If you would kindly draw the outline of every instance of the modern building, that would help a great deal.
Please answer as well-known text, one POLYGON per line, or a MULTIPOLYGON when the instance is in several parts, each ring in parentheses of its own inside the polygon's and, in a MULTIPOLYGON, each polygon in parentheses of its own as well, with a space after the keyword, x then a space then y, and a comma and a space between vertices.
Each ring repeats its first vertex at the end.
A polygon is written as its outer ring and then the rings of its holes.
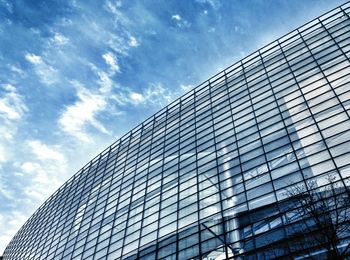
MULTIPOLYGON (((246 57, 192 90, 148 119, 114 143, 85 166, 48 199, 33 215, 18 232, 7 247, 3 255, 4 259, 228 259, 267 259, 278 257, 304 258, 309 254, 319 257, 325 257, 325 250, 320 246, 323 242, 307 243, 309 230, 302 230, 304 247, 296 246, 293 239, 293 227, 301 227, 300 216, 290 217, 299 197, 289 197, 287 190, 297 184, 316 183, 320 188, 326 181, 328 175, 332 174, 342 190, 347 190, 350 172, 350 4, 345 4, 319 17, 246 57)), ((345 248, 349 241, 345 233, 338 241, 338 248, 345 248)))

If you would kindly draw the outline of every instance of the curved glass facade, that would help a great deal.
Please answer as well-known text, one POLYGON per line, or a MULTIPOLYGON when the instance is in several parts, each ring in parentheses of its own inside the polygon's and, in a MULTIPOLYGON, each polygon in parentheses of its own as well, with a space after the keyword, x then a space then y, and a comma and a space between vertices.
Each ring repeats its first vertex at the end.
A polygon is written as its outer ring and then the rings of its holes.
POLYGON ((17 233, 4 252, 3 259, 208 259, 271 258, 275 256, 292 255, 303 257, 303 253, 287 238, 293 223, 284 210, 294 203, 286 194, 287 186, 312 180, 322 185, 330 172, 345 188, 350 172, 350 6, 346 4, 314 20, 263 48, 228 68, 163 109, 131 131, 95 158, 69 180, 42 205, 17 233))

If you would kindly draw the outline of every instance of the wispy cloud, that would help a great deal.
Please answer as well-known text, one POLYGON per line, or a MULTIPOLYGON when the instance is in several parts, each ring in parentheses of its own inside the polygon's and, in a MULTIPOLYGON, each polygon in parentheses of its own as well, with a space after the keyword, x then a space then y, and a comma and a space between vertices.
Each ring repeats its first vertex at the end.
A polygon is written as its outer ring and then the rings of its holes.
POLYGON ((173 92, 169 89, 163 86, 163 85, 159 83, 157 84, 153 84, 146 88, 144 92, 145 100, 146 100, 150 103, 156 105, 160 107, 167 105, 177 97, 177 92, 173 92))
POLYGON ((117 60, 117 58, 110 52, 108 52, 104 54, 103 53, 102 57, 106 63, 110 67, 110 71, 114 73, 115 72, 119 72, 120 70, 117 60))
POLYGON ((21 75, 21 76, 25 74, 25 72, 20 68, 14 65, 11 65, 10 68, 11 71, 17 73, 15 74, 21 75))
POLYGON ((28 218, 28 214, 32 212, 56 189, 63 183, 62 177, 67 178, 67 162, 64 155, 57 146, 51 146, 44 143, 40 140, 35 139, 24 142, 21 148, 25 150, 27 154, 26 158, 17 157, 13 165, 11 176, 11 181, 6 180, 3 175, 0 175, 0 200, 9 200, 8 205, 1 205, 0 220, 0 241, 9 242, 10 240, 28 218), (19 189, 14 189, 18 183, 26 183, 19 189), (12 210, 4 210, 9 207, 12 210))
POLYGON ((43 143, 39 140, 30 140, 28 141, 27 142, 28 146, 30 147, 33 154, 40 160, 51 160, 63 163, 65 162, 65 158, 63 154, 57 151, 51 147, 43 143))
POLYGON ((18 94, 16 89, 13 85, 7 84, 2 86, 3 93, 0 98, 0 117, 7 121, 13 121, 20 120, 25 112, 27 111, 27 108, 25 104, 22 96, 18 94))
POLYGON ((172 17, 172 19, 177 21, 181 21, 181 16, 179 14, 175 14, 173 15, 172 15, 171 19, 172 17))
POLYGON ((221 5, 220 0, 194 0, 197 2, 203 4, 207 4, 213 8, 214 9, 218 9, 220 6, 221 5))
POLYGON ((62 34, 57 32, 56 32, 52 38, 50 39, 52 43, 56 45, 56 46, 60 46, 67 45, 69 42, 69 38, 68 38, 62 34))
POLYGON ((139 46, 139 42, 138 41, 135 37, 131 36, 129 38, 129 45, 133 47, 135 47, 139 46))
POLYGON ((0 145, 0 163, 6 162, 7 158, 6 148, 1 144, 0 145))
POLYGON ((171 19, 175 21, 177 26, 181 28, 184 27, 182 28, 187 28, 191 26, 190 22, 189 22, 181 17, 179 14, 175 14, 171 16, 171 19))
POLYGON ((82 141, 87 142, 92 142, 87 132, 87 127, 91 126, 103 133, 108 134, 110 133, 96 117, 99 113, 105 110, 107 103, 105 96, 99 93, 94 93, 83 86, 79 85, 77 92, 78 99, 73 105, 67 106, 62 114, 59 119, 59 123, 63 130, 68 134, 82 141))
POLYGON ((9 13, 13 13, 13 5, 10 1, 2 0, 1 2, 0 0, 0 5, 4 6, 7 10, 9 13))
POLYGON ((124 87, 110 97, 112 101, 118 104, 122 108, 129 105, 147 107, 153 106, 159 108, 168 104, 181 94, 180 92, 176 91, 172 91, 162 85, 162 84, 159 83, 155 84, 151 84, 138 92, 129 88, 124 87))
POLYGON ((194 85, 186 85, 182 84, 181 83, 180 88, 183 93, 186 93, 195 87, 194 85))
POLYGON ((20 228, 28 218, 28 216, 22 212, 15 210, 14 211, 3 213, 0 214, 0 241, 5 241, 9 242, 12 238, 14 236, 14 232, 19 230, 20 228))
POLYGON ((145 97, 141 94, 136 92, 131 92, 129 96, 132 103, 136 104, 143 103, 145 101, 145 97))
POLYGON ((18 129, 18 124, 20 124, 25 114, 28 110, 23 97, 17 91, 16 87, 10 84, 6 84, 1 87, 0 92, 1 96, 0 97, 0 162, 3 163, 9 160, 10 155, 12 154, 11 149, 12 145, 11 144, 18 129))
POLYGON ((30 180, 24 190, 28 197, 34 200, 41 201, 47 197, 50 193, 50 191, 57 189, 62 184, 62 180, 61 176, 67 176, 67 161, 66 157, 59 146, 55 145, 49 145, 44 143, 40 140, 34 140, 29 140, 25 142, 25 149, 33 155, 31 158, 24 159, 21 163, 15 163, 19 174, 25 179, 30 180))
POLYGON ((35 73, 36 73, 42 83, 46 85, 51 85, 57 82, 58 78, 57 70, 55 69, 42 59, 42 57, 34 54, 32 53, 28 53, 25 55, 25 59, 34 66, 35 73))

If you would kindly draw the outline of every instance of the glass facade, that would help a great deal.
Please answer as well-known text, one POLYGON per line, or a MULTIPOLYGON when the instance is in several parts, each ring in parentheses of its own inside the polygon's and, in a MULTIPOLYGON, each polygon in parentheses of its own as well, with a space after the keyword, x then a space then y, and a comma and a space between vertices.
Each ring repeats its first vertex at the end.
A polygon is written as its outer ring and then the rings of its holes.
POLYGON ((169 105, 128 133, 96 157, 69 180, 42 205, 17 233, 4 252, 4 259, 228 259, 250 258, 255 259, 270 259, 276 254, 271 245, 279 245, 278 256, 286 255, 304 257, 287 238, 292 224, 284 209, 293 204, 284 191, 293 184, 314 180, 320 185, 325 182, 326 177, 330 172, 346 187, 350 173, 350 4, 345 4, 314 20, 268 45, 226 69, 169 105))

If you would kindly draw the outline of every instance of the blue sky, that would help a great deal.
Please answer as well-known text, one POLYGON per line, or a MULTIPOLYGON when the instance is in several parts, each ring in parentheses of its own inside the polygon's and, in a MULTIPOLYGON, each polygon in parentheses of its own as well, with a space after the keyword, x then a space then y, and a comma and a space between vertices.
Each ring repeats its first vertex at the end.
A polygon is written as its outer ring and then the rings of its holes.
POLYGON ((171 101, 239 59, 317 16, 339 5, 345 1, 297 0, 292 1, 274 0, 240 0, 222 1, 216 0, 170 1, 150 0, 145 1, 39 0, 0 0, 0 254, 15 233, 46 198, 87 162, 118 138, 171 101))

